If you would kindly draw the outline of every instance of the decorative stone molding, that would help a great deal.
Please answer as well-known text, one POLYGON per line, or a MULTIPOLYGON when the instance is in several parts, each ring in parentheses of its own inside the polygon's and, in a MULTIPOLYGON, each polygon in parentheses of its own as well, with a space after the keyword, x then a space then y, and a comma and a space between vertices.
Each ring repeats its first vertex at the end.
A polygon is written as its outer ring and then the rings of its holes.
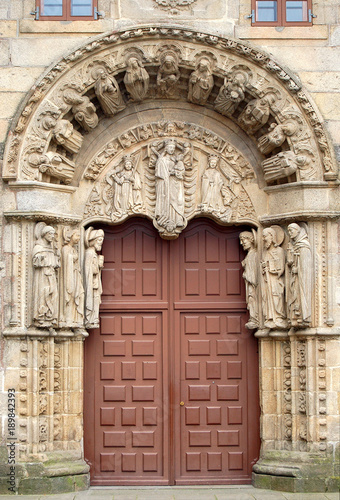
MULTIPOLYGON (((73 164, 77 165, 77 154, 82 142, 81 134, 73 129, 75 119, 87 134, 97 127, 99 115, 91 100, 95 93, 105 115, 118 116, 129 102, 123 102, 122 94, 130 94, 134 103, 152 98, 173 99, 174 90, 168 86, 160 91, 165 59, 170 63, 168 77, 178 89, 177 97, 220 112, 239 125, 259 143, 260 151, 266 156, 270 155, 274 144, 281 150, 288 169, 278 165, 279 173, 267 176, 267 181, 272 184, 279 178, 285 178, 287 184, 296 180, 335 180, 337 176, 336 162, 321 121, 297 79, 282 68, 265 53, 242 42, 178 28, 144 27, 101 37, 66 57, 44 76, 30 96, 22 114, 14 127, 7 145, 4 168, 4 179, 33 179, 56 183, 71 181, 73 164), (47 155, 58 159, 58 167, 38 169, 47 155), (66 167, 64 149, 68 150, 70 164, 66 167), (213 81, 219 94, 211 92, 213 81), (118 74, 125 83, 118 84, 118 74), (198 90, 204 86, 204 95, 198 90)), ((276 165, 276 155, 269 160, 276 165)))

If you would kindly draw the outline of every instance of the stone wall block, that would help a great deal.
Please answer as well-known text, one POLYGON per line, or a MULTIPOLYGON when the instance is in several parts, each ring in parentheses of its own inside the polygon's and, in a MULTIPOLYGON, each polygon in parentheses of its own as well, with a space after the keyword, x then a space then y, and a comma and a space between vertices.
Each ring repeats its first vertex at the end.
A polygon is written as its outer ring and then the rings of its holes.
POLYGON ((5 39, 0 40, 0 66, 6 66, 10 64, 10 45, 9 40, 5 39))
POLYGON ((319 71, 334 71, 334 61, 340 58, 340 47, 315 47, 311 46, 305 47, 294 46, 294 50, 292 50, 281 42, 276 46, 267 45, 266 48, 280 63, 285 65, 295 72, 306 71, 314 71, 316 66, 319 71))
POLYGON ((6 102, 6 106, 1 108, 0 109, 0 119, 12 118, 16 112, 18 107, 19 107, 21 102, 25 97, 25 93, 21 92, 0 92, 0 99, 6 102))
POLYGON ((36 68, 32 67, 31 68, 17 67, 10 67, 6 68, 3 68, 0 73, 0 92, 28 92, 32 87, 35 83, 37 79, 40 75, 42 71, 41 67, 36 68))
POLYGON ((0 39, 3 38, 7 38, 14 37, 16 36, 17 28, 17 21, 1 20, 0 21, 0 39))
POLYGON ((35 67, 40 66, 47 67, 55 60, 59 59, 66 54, 76 46, 86 40, 86 38, 72 38, 67 37, 63 38, 42 37, 40 38, 22 38, 11 40, 11 50, 12 64, 15 66, 20 66, 27 67, 31 66, 35 67))
MULTIPOLYGON (((340 120, 340 96, 339 92, 337 93, 332 93, 329 92, 325 93, 313 93, 313 97, 324 118, 327 119, 340 120)), ((340 52, 339 55, 340 57, 340 52)))

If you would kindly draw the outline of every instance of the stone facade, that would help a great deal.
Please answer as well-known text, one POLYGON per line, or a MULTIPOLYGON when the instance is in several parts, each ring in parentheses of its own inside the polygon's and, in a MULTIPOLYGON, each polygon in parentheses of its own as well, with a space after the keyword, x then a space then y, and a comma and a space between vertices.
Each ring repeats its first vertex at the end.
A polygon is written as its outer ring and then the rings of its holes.
POLYGON ((260 355, 261 455, 254 467, 254 485, 290 491, 336 491, 339 456, 339 230, 340 203, 336 154, 340 149, 339 78, 340 8, 337 1, 313 3, 313 27, 263 28, 250 26, 251 0, 236 2, 195 0, 191 2, 147 0, 138 4, 132 0, 98 0, 99 9, 104 15, 97 21, 35 21, 32 16, 33 0, 4 0, 0 8, 0 91, 3 103, 0 119, 0 139, 3 144, 1 297, 2 329, 1 413, 3 417, 1 444, 1 492, 8 493, 8 474, 15 475, 15 491, 33 493, 67 491, 87 488, 89 467, 84 460, 82 441, 83 342, 97 324, 103 262, 99 254, 104 234, 90 225, 120 223, 135 214, 150 219, 163 238, 175 240, 195 216, 207 216, 224 225, 246 224, 250 230, 241 233, 241 243, 247 253, 243 264, 249 314, 248 326, 258 338, 260 355), (12 471, 10 459, 15 457, 15 467, 12 471))

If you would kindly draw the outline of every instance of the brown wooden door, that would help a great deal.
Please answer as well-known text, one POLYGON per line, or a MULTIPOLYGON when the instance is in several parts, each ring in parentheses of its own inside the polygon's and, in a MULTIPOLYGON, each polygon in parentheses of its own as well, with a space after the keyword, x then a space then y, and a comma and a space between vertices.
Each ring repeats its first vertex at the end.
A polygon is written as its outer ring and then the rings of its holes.
POLYGON ((103 299, 100 316, 100 329, 92 331, 85 343, 85 390, 84 407, 85 453, 91 467, 91 484, 207 484, 250 483, 252 465, 258 456, 259 438, 258 377, 256 341, 244 328, 247 318, 240 260, 239 229, 220 227, 206 220, 197 220, 175 241, 162 240, 149 222, 140 219, 107 229, 103 249, 105 264, 103 272, 103 299))

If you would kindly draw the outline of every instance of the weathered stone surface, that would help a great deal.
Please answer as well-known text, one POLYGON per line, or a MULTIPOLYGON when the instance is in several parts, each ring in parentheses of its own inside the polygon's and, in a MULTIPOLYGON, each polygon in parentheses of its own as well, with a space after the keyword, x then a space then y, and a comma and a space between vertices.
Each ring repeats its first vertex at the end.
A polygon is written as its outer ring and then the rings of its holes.
MULTIPOLYGON (((5 378, 0 373, 0 387, 18 386, 18 412, 21 424, 29 424, 28 439, 21 442, 20 492, 57 494, 88 488, 87 466, 77 466, 64 454, 74 449, 74 461, 82 455, 83 337, 86 333, 74 308, 66 314, 62 297, 59 304, 63 328, 31 328, 34 228, 41 221, 55 228, 53 256, 69 244, 65 228, 71 224, 70 234, 77 234, 77 223, 119 223, 136 213, 153 220, 172 237, 176 225, 202 214, 228 225, 241 222, 230 218, 242 190, 243 208, 255 216, 247 221, 247 234, 256 234, 258 253, 264 257, 262 233, 275 226, 285 237, 270 249, 283 257, 280 270, 274 257, 266 259, 267 267, 244 262, 248 304, 252 298, 249 289, 254 269, 270 278, 274 297, 287 306, 284 291, 296 279, 303 281, 294 265, 299 249, 287 237, 291 222, 305 228, 311 251, 310 275, 312 279, 312 327, 301 325, 299 330, 275 324, 259 330, 262 461, 266 461, 266 453, 276 450, 269 458, 270 468, 256 471, 255 485, 288 491, 336 491, 337 480, 331 457, 340 450, 335 442, 339 424, 338 389, 340 382, 338 353, 340 280, 338 270, 338 225, 335 220, 340 209, 339 190, 333 178, 330 184, 325 181, 331 161, 329 150, 323 167, 319 158, 311 164, 326 177, 299 178, 290 168, 298 155, 309 155, 328 146, 310 103, 316 102, 334 143, 340 143, 339 68, 338 0, 313 5, 317 17, 312 27, 262 28, 249 26, 250 0, 231 2, 196 0, 185 9, 171 2, 177 13, 161 8, 154 0, 117 2, 102 0, 99 6, 107 18, 91 22, 34 21, 31 15, 32 0, 4 0, 0 8, 0 65, 4 67, 0 75, 1 102, 0 139, 4 140, 10 123, 22 99, 45 68, 85 40, 85 36, 125 25, 129 31, 109 37, 101 47, 95 42, 62 63, 46 80, 47 98, 35 95, 38 105, 44 103, 38 116, 27 106, 17 127, 20 142, 30 119, 30 137, 6 155, 24 154, 19 177, 10 172, 6 179, 19 179, 19 185, 5 183, 1 199, 3 209, 17 214, 4 220, 4 250, 1 288, 6 330, 5 378), (134 104, 128 101, 128 87, 124 83, 127 54, 138 56, 150 80, 144 93, 133 87, 134 104), (202 56, 210 62, 214 86, 208 85, 207 96, 187 100, 189 80, 202 56), (171 195, 184 193, 185 204, 161 197, 162 183, 152 172, 165 166, 175 179, 171 195), (106 82, 117 84, 125 102, 104 99, 106 90, 93 88, 100 68, 107 76, 106 82), (172 53, 175 70, 169 74, 175 85, 157 83, 164 52, 172 53), (298 72, 303 86, 313 95, 310 102, 292 77, 255 48, 269 51, 277 61, 298 72), (256 126, 241 117, 251 111, 249 103, 270 94, 269 105, 264 118, 262 106, 255 107, 256 126), (266 186, 265 166, 274 167, 280 159, 280 175, 287 168, 293 177, 279 175, 274 186, 266 186), (293 121, 299 125, 296 135, 281 133, 286 112, 294 104, 293 121), (227 97, 236 100, 236 105, 214 106, 224 81, 227 97), (228 40, 221 48, 217 37, 222 33, 253 41, 251 46, 228 40), (151 21, 164 27, 145 40, 141 24, 151 21), (242 75, 238 93, 225 80, 229 74, 242 75), (300 467, 298 475, 282 475, 282 467, 300 467), (40 461, 45 453, 53 453, 47 468, 40 461), (164 141, 175 143, 175 148, 165 155, 164 141), (173 23, 181 25, 185 33, 169 29, 173 23), (65 87, 75 91, 68 103, 65 87), (37 465, 24 465, 34 454, 37 465), (189 185, 193 177, 183 175, 195 171, 196 183, 189 185), (155 201, 145 201, 146 187, 155 201), (294 457, 284 452, 291 449, 300 450, 294 457), (241 164, 247 174, 235 174, 241 164), (63 161, 53 163, 50 154, 63 161), (34 148, 39 158, 29 156, 34 148), (157 218, 152 204, 157 202, 157 218), (19 19, 19 38, 15 29, 19 19), (72 187, 59 183, 71 181, 72 187), (141 210, 144 202, 149 212, 141 210)), ((85 248, 83 239, 64 249, 63 264, 71 255, 73 284, 79 279, 85 248)), ((90 300, 96 291, 96 309, 90 325, 98 325, 98 280, 87 290, 90 300)), ((252 319, 264 324, 263 307, 251 309, 252 319)), ((81 287, 69 287, 67 292, 80 304, 81 287)), ((66 287, 64 274, 54 271, 59 291, 66 287)), ((0 450, 0 463, 6 461, 7 449, 0 450)), ((1 397, 0 415, 7 414, 1 397)), ((96 249, 92 261, 100 268, 96 249)), ((294 297, 301 301, 302 285, 294 297)), ((3 481, 0 492, 9 486, 3 481)), ((258 294, 256 306, 262 305, 258 294)))
POLYGON ((0 38, 7 38, 14 37, 16 36, 17 26, 17 22, 15 21, 11 21, 7 20, 9 21, 0 21, 0 38))
POLYGON ((58 38, 45 37, 41 38, 20 38, 12 40, 11 49, 11 61, 14 66, 20 66, 24 67, 35 66, 48 66, 51 62, 51 54, 53 54, 53 59, 59 58, 80 43, 84 38, 77 39, 69 38, 58 38))
POLYGON ((41 67, 36 68, 32 67, 31 68, 21 67, 8 67, 6 68, 2 68, 0 74, 0 92, 28 92, 32 87, 40 75, 42 71, 41 67))

